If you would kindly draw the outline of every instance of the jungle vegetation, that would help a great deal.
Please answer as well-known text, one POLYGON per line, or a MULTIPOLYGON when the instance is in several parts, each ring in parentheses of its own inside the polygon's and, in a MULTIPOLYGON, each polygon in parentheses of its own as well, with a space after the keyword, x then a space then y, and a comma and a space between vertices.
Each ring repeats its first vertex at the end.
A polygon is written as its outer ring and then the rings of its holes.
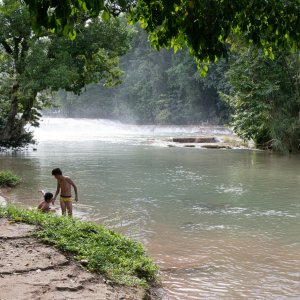
POLYGON ((231 125, 239 136, 245 139, 253 139, 258 147, 275 149, 281 151, 299 151, 299 44, 300 38, 299 1, 290 0, 252 1, 178 0, 174 1, 146 0, 77 1, 15 0, 3 0, 0 7, 0 146, 19 147, 32 142, 32 136, 26 129, 28 124, 38 127, 41 110, 59 103, 67 116, 84 115, 90 117, 117 118, 127 122, 133 121, 139 124, 192 124, 206 122, 231 125), (122 85, 112 89, 107 89, 103 86, 115 86, 122 81, 122 85), (149 42, 156 49, 161 50, 157 53, 149 46, 149 42), (127 25, 138 22, 145 32, 137 25, 127 25))
POLYGON ((61 91, 55 97, 61 115, 68 117, 79 117, 116 119, 124 122, 140 124, 196 124, 204 123, 225 124, 228 120, 228 105, 218 96, 218 89, 226 89, 224 74, 229 65, 224 59, 217 64, 212 65, 206 77, 201 77, 195 61, 190 55, 187 49, 179 51, 175 54, 171 50, 163 49, 159 52, 150 47, 147 34, 137 25, 129 52, 121 58, 120 66, 124 72, 121 84, 112 88, 105 88, 102 82, 88 86, 80 96, 61 91))

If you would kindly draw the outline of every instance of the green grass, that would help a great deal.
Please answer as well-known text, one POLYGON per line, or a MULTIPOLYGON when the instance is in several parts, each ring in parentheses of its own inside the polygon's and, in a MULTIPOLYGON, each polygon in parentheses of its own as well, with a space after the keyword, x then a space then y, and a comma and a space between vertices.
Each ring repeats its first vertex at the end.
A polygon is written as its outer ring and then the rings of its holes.
POLYGON ((130 286, 137 286, 148 287, 148 284, 155 282, 157 278, 158 268, 145 252, 143 245, 124 236, 114 232, 102 226, 92 222, 81 221, 77 219, 60 216, 53 214, 45 214, 27 209, 21 209, 11 205, 5 207, 0 207, 0 217, 5 217, 14 221, 37 225, 37 229, 34 234, 39 239, 54 246, 60 250, 72 254, 75 260, 80 261, 85 260, 85 267, 91 271, 101 274, 113 282, 130 286))
POLYGON ((1 171, 0 174, 0 187, 3 186, 13 187, 17 185, 21 180, 22 179, 10 171, 1 171))

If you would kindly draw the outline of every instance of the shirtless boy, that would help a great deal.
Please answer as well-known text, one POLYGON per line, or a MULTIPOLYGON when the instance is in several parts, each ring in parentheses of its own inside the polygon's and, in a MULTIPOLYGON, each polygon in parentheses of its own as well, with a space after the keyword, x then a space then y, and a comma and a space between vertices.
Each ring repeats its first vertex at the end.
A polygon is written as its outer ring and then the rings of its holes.
POLYGON ((70 217, 72 216, 72 202, 71 187, 75 188, 74 189, 75 195, 75 201, 78 202, 78 197, 77 188, 75 184, 69 177, 65 176, 62 175, 62 171, 58 168, 52 170, 52 175, 56 178, 57 182, 57 187, 53 200, 53 204, 57 197, 60 192, 60 202, 62 213, 62 215, 65 215, 67 210, 70 217))

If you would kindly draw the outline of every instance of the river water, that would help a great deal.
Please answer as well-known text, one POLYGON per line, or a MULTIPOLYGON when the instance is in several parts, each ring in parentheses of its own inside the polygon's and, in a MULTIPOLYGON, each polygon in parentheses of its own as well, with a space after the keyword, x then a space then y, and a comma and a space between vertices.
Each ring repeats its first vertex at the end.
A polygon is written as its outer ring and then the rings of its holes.
POLYGON ((208 150, 193 148, 169 147, 168 137, 210 134, 230 134, 222 128, 190 127, 178 127, 132 126, 110 121, 98 120, 50 119, 46 118, 35 134, 38 141, 37 152, 31 148, 21 153, 0 154, 0 169, 11 169, 23 178, 22 185, 6 193, 10 200, 23 206, 36 206, 41 199, 36 190, 41 188, 54 192, 57 184, 51 175, 52 168, 59 167, 77 183, 80 195, 80 202, 74 205, 75 216, 85 220, 94 220, 144 243, 148 252, 159 265, 165 292, 164 299, 300 299, 300 158, 296 156, 281 156, 259 151, 241 150, 208 150))

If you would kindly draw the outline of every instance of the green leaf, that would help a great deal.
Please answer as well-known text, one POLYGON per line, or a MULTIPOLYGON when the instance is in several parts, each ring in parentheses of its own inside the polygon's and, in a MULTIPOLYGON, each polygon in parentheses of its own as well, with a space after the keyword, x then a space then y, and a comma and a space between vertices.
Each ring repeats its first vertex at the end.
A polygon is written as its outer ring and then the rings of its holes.
POLYGON ((69 31, 68 35, 71 41, 72 40, 73 41, 76 37, 76 30, 75 29, 71 29, 73 30, 69 31))
POLYGON ((107 11, 103 11, 102 16, 101 16, 103 21, 108 21, 110 19, 110 15, 107 11))
POLYGON ((204 69, 200 69, 200 76, 202 77, 206 77, 206 71, 204 69))
POLYGON ((70 30, 70 27, 67 23, 64 27, 63 31, 63 35, 65 35, 69 34, 70 30))

